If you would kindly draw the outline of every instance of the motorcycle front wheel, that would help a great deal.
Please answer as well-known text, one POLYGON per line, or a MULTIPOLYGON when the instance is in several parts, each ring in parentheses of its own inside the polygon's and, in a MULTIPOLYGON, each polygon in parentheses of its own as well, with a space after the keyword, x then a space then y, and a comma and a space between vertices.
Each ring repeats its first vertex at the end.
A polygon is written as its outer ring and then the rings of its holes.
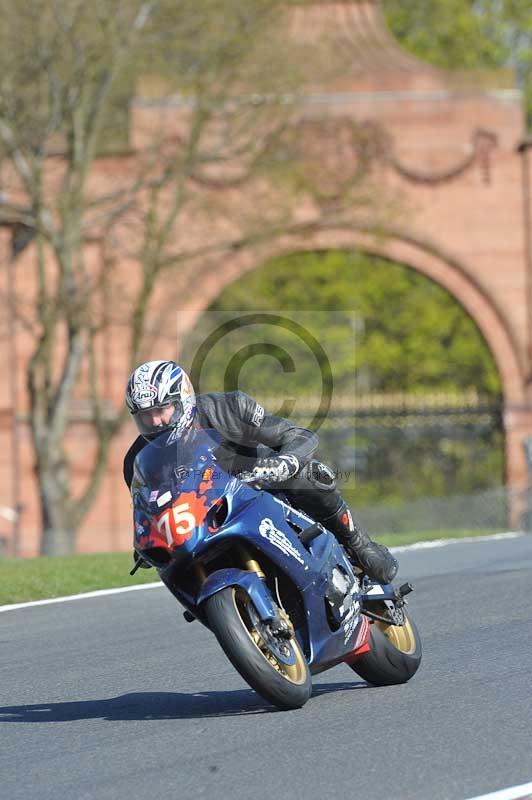
POLYGON ((210 627, 228 658, 243 678, 258 694, 281 710, 300 708, 306 703, 312 691, 311 677, 307 662, 295 637, 288 639, 277 637, 261 622, 247 593, 237 587, 229 587, 216 593, 205 601, 205 614, 210 627))
POLYGON ((354 671, 369 683, 379 686, 399 684, 407 682, 418 670, 421 660, 421 641, 416 626, 405 612, 405 625, 386 624, 382 622, 375 622, 371 624, 370 643, 370 651, 362 655, 351 666, 354 671))

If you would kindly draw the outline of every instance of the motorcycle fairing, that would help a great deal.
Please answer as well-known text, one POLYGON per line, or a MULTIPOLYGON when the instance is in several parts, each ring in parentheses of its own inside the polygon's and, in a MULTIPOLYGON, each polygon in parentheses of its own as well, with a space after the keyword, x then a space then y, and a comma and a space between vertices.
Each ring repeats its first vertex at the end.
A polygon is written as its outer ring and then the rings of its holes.
MULTIPOLYGON (((235 507, 234 515, 210 537, 210 542, 235 538, 244 539, 265 555, 288 575, 299 591, 305 611, 309 648, 307 655, 310 667, 322 668, 326 665, 340 660, 353 649, 356 638, 355 634, 360 620, 359 584, 352 567, 334 536, 326 531, 312 540, 308 550, 302 545, 296 533, 287 521, 281 508, 267 492, 256 493, 252 503, 246 497, 244 509, 235 507), (332 631, 327 612, 326 596, 332 577, 333 569, 339 565, 349 578, 348 604, 337 631, 332 631), (281 537, 261 535, 259 531, 264 519, 271 523, 281 537), (290 544, 282 548, 278 542, 290 544)), ((232 584, 232 570, 222 570, 210 576, 214 581, 216 575, 216 591, 232 584), (225 573, 226 583, 220 573, 225 573)), ((209 547, 205 538, 197 551, 200 555, 203 546, 209 547)))
MULTIPOLYGON (((135 515, 135 546, 141 553, 152 547, 160 547, 171 554, 172 564, 177 568, 199 557, 216 543, 237 539, 245 541, 264 554, 284 572, 299 591, 305 612, 308 643, 307 656, 312 672, 344 659, 355 647, 360 619, 360 600, 358 580, 343 550, 329 531, 317 535, 306 548, 299 539, 294 526, 301 530, 309 526, 309 517, 279 501, 267 492, 255 490, 221 470, 216 461, 214 439, 200 431, 186 449, 178 450, 175 442, 166 453, 164 441, 152 443, 137 455, 132 491, 135 515), (327 596, 335 567, 340 568, 347 577, 346 605, 339 618, 337 631, 331 626, 327 596), (222 498, 226 505, 225 520, 218 526, 212 525, 211 511, 222 498), (166 515, 177 518, 175 530, 160 522, 166 515), (181 525, 183 514, 193 515, 194 525, 188 523, 190 530, 181 525)), ((254 573, 232 569, 223 569, 211 574, 193 606, 190 596, 183 596, 182 602, 201 619, 203 615, 200 605, 207 597, 228 586, 238 585, 248 591, 262 620, 270 619, 273 602, 266 584, 254 573)), ((180 600, 179 587, 171 589, 180 600)))

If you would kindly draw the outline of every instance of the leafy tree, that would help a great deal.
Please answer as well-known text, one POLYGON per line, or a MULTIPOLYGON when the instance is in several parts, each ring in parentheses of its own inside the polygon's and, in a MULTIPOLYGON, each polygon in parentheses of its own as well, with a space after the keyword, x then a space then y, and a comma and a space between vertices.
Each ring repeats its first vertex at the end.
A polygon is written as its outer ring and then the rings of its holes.
POLYGON ((519 86, 523 89, 529 125, 532 125, 532 7, 529 0, 432 0, 428 3, 421 0, 410 0, 406 3, 399 0, 383 0, 383 6, 389 26, 404 47, 418 57, 443 68, 454 69, 496 68, 510 66, 515 70, 519 86))
POLYGON ((348 209, 351 221, 362 207, 367 227, 376 224, 376 192, 357 190, 371 175, 372 151, 367 133, 354 121, 343 122, 347 159, 340 155, 329 164, 330 179, 324 192, 311 153, 322 152, 328 123, 302 118, 295 98, 304 92, 305 81, 314 79, 304 46, 287 45, 281 0, 95 0, 3 0, 0 27, 0 222, 12 231, 11 257, 30 271, 13 303, 31 355, 26 376, 30 425, 41 508, 43 554, 73 550, 77 532, 98 491, 112 440, 126 416, 116 411, 105 380, 106 343, 120 335, 129 358, 123 375, 151 353, 167 317, 193 297, 196 283, 230 253, 296 229, 299 233, 348 209), (75 401, 84 423, 92 429, 94 449, 73 455, 69 439, 75 401), (132 99, 138 85, 150 86, 151 97, 173 99, 147 115, 132 99), (89 477, 80 491, 74 491, 72 477, 77 455, 89 477), (122 158, 96 170, 96 160, 118 150, 122 158), (305 207, 315 211, 302 222, 297 214, 303 192, 305 207), (130 117, 135 120, 130 141, 130 117))
MULTIPOLYGON (((29 416, 41 508, 43 553, 68 552, 75 547, 76 533, 98 490, 112 439, 125 417, 115 413, 103 383, 105 338, 126 327, 131 367, 148 351, 157 327, 150 318, 150 304, 159 286, 179 264, 182 282, 173 282, 183 298, 191 282, 184 266, 203 255, 203 269, 210 268, 215 255, 249 240, 257 220, 241 215, 227 232, 227 212, 217 197, 217 189, 250 179, 271 136, 286 123, 287 112, 278 105, 260 100, 297 82, 296 54, 284 46, 279 17, 281 4, 275 0, 181 0, 11 0, 3 0, 0 22, 0 222, 11 229, 13 260, 27 247, 24 263, 34 268, 15 300, 17 317, 32 350, 27 375, 29 416), (151 126, 127 146, 131 95, 140 80, 154 76, 164 94, 179 93, 181 110, 161 122, 154 112, 151 126), (92 427, 96 444, 85 487, 75 494, 72 483, 73 455, 67 447, 74 399, 84 400, 85 422, 92 427), (111 172, 107 181, 92 181, 97 156, 121 148, 125 171, 111 172), (208 246, 192 241, 181 233, 209 218, 211 234, 208 246), (119 264, 130 264, 126 282, 119 264), (35 285, 36 299, 26 290, 35 285)), ((85 468, 90 457, 83 453, 85 468)))
MULTIPOLYGON (((332 251, 320 253, 296 254, 276 259, 225 289, 196 327, 203 340, 222 319, 245 319, 248 314, 276 312, 301 324, 322 345, 331 364, 334 386, 331 411, 320 427, 320 455, 342 473, 341 485, 345 496, 355 508, 385 500, 390 504, 404 499, 473 491, 501 484, 503 467, 503 447, 495 412, 457 423, 452 417, 425 422, 423 416, 412 414, 409 419, 384 414, 374 421, 356 415, 357 400, 362 393, 405 393, 422 397, 435 393, 455 394, 470 390, 485 397, 487 405, 497 409, 501 388, 495 363, 478 328, 455 300, 444 289, 408 267, 353 252, 332 251)), ((287 414, 303 425, 309 425, 308 406, 316 410, 322 388, 318 365, 308 354, 308 346, 295 334, 275 325, 238 328, 223 338, 202 371, 200 391, 240 388, 264 401, 272 412, 287 414), (227 366, 237 352, 246 360, 239 373, 228 376, 235 382, 225 386, 227 366), (267 348, 256 347, 256 343, 269 343, 267 348), (288 357, 294 361, 287 370, 288 357)), ((183 357, 191 365, 198 346, 192 337, 183 357)))
MULTIPOLYGON (((329 251, 322 253, 294 254, 270 262, 227 288, 210 308, 209 312, 254 312, 292 310, 325 346, 332 365, 336 391, 350 391, 355 376, 359 392, 399 392, 424 394, 435 390, 452 392, 470 390, 497 399, 501 390, 497 370, 490 352, 476 325, 457 302, 442 288, 410 268, 353 252, 329 251)), ((252 358, 245 376, 247 389, 274 395, 283 389, 287 378, 274 362, 265 356, 262 360, 252 358)), ((214 361, 204 377, 206 388, 219 388, 223 377, 221 370, 227 362, 220 358, 214 361)), ((311 372, 317 365, 304 361, 302 373, 293 376, 299 382, 298 391, 308 391, 311 372)), ((247 330, 237 331, 227 346, 233 351, 249 342, 247 330)), ((293 346, 294 338, 275 328, 270 332, 274 343, 293 346)))

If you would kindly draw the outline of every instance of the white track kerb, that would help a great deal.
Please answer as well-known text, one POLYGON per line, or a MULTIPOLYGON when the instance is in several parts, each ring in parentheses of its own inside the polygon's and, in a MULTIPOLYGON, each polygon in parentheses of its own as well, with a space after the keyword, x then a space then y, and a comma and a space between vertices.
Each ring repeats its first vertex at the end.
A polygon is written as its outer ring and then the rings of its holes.
POLYGON ((469 543, 492 541, 503 539, 516 538, 523 536, 524 534, 520 532, 505 532, 484 536, 475 536, 459 538, 452 538, 432 540, 419 542, 408 545, 392 547, 389 548, 392 553, 398 553, 412 551, 420 549, 428 549, 445 547, 452 544, 469 543))
MULTIPOLYGON (((133 586, 94 591, 75 595, 0 606, 0 612, 10 611, 38 606, 67 602, 128 592, 161 587, 163 583, 159 582, 147 583, 133 586)), ((524 535, 516 532, 508 532, 487 536, 469 537, 458 539, 445 539, 420 542, 414 544, 389 548, 392 553, 399 553, 421 549, 440 548, 451 544, 474 543, 507 538, 514 538, 524 535)))
POLYGON ((140 590, 156 588, 163 586, 162 582, 155 582, 153 583, 147 583, 128 587, 124 587, 100 590, 69 596, 60 597, 28 602, 24 603, 14 604, 0 606, 0 612, 10 611, 25 608, 86 599, 140 590))
POLYGON ((528 800, 532 795, 532 783, 529 783, 500 790, 495 792, 468 799, 470 800, 528 800))

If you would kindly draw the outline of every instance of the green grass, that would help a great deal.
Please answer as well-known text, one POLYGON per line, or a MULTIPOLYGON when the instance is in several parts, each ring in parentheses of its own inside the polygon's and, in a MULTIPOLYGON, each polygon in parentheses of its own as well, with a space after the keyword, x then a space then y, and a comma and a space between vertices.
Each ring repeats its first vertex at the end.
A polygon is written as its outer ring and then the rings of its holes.
POLYGON ((395 533, 378 535, 373 537, 378 541, 388 546, 400 546, 412 544, 423 541, 431 541, 441 539, 457 539, 490 535, 499 532, 494 530, 492 531, 472 529, 457 529, 455 530, 433 530, 421 532, 395 533))
MULTIPOLYGON (((132 566, 132 558, 130 553, 105 554, 62 556, 15 560, 11 559, 0 560, 0 605, 71 595, 101 589, 138 585, 140 583, 157 581, 158 576, 155 570, 139 570, 132 578, 128 573, 132 566)), ((377 536, 377 540, 389 546, 405 545, 417 542, 443 538, 460 538, 485 535, 487 531, 469 530, 454 530, 450 531, 437 530, 426 532, 389 534, 377 536)))
POLYGON ((0 605, 50 598, 115 587, 132 586, 144 582, 152 582, 159 579, 155 570, 138 570, 134 576, 128 575, 133 563, 131 553, 111 553, 107 554, 60 556, 16 560, 12 559, 0 560, 0 605))

